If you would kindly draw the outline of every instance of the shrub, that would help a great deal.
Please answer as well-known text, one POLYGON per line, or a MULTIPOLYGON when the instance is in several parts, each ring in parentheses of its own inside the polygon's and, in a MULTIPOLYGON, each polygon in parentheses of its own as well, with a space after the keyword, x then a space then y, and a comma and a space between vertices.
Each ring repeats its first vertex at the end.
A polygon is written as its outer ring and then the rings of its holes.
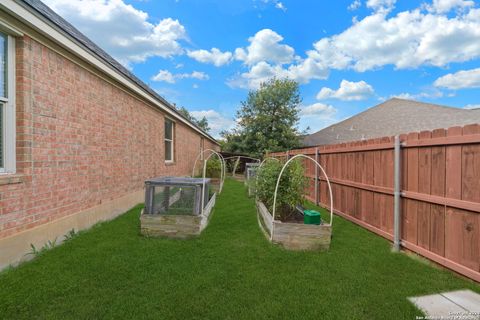
POLYGON ((232 173, 234 167, 234 163, 236 163, 230 159, 226 161, 226 172, 228 173, 232 173))
POLYGON ((220 178, 221 176, 221 163, 219 159, 217 158, 211 158, 207 161, 206 172, 206 177, 213 178, 220 178))
MULTIPOLYGON (((283 221, 287 220, 295 214, 295 209, 296 205, 305 203, 304 192, 307 185, 307 179, 304 174, 304 170, 301 161, 293 160, 285 170, 281 178, 277 195, 276 213, 276 217, 283 221)), ((267 160, 257 173, 258 176, 256 188, 258 199, 264 203, 271 213, 273 213, 273 206, 274 194, 277 180, 284 163, 273 160, 267 160)))

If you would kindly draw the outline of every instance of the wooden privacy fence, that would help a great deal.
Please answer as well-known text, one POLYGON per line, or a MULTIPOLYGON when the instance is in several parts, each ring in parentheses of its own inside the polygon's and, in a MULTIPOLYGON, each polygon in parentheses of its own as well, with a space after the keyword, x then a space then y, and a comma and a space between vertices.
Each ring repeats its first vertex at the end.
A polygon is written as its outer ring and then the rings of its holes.
MULTIPOLYGON (((480 282, 480 125, 470 125, 463 127, 455 127, 400 135, 399 171, 400 197, 398 197, 399 213, 398 236, 400 245, 479 282, 480 282)), ((394 216, 394 165, 394 136, 376 139, 333 145, 329 145, 270 154, 269 156, 283 158, 302 153, 316 158, 325 169, 332 184, 335 213, 390 240, 394 240, 395 233, 394 216)), ((306 195, 308 199, 324 206, 329 203, 325 178, 313 166, 311 161, 306 161, 305 165, 310 184, 306 195)))

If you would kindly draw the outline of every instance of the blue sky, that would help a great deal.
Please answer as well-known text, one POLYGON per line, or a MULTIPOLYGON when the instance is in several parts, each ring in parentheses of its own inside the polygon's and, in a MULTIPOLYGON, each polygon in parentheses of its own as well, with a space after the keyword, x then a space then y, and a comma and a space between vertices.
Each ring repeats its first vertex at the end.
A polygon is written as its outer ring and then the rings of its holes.
POLYGON ((388 0, 309 1, 290 0, 45 0, 46 3, 132 71, 169 101, 185 107, 198 117, 205 115, 210 121, 213 135, 218 136, 219 130, 233 128, 236 111, 249 90, 257 88, 259 83, 272 76, 292 78, 300 82, 302 98, 300 129, 311 128, 311 133, 395 96, 463 108, 480 107, 480 7, 478 1, 464 0, 402 1, 388 0))

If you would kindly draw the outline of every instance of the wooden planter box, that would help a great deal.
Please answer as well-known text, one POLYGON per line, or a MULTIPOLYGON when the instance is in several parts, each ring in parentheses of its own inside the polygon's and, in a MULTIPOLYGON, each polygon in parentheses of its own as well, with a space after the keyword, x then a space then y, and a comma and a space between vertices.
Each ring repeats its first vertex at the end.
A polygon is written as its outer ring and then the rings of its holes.
POLYGON ((282 245, 285 248, 289 250, 328 250, 330 246, 332 229, 330 225, 309 225, 297 223, 287 223, 278 221, 274 221, 273 226, 273 237, 271 237, 272 230, 272 216, 266 207, 262 202, 256 201, 259 224, 267 238, 274 243, 282 245))
POLYGON ((216 200, 216 192, 209 201, 204 210, 204 213, 200 215, 170 215, 148 214, 141 213, 140 219, 141 229, 141 234, 145 236, 158 237, 178 238, 182 239, 200 235, 207 225, 212 215, 213 208, 216 200))

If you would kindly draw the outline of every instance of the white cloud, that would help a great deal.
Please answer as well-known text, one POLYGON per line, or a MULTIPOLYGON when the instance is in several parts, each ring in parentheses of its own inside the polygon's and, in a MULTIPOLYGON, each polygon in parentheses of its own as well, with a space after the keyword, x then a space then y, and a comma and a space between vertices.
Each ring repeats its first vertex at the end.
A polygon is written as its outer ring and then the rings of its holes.
POLYGON ((306 59, 299 61, 297 64, 293 64, 288 67, 286 76, 301 83, 307 83, 313 79, 327 79, 329 74, 329 70, 320 63, 311 57, 307 57, 306 59))
POLYGON ((475 69, 459 71, 455 73, 451 73, 443 76, 437 79, 434 83, 435 86, 440 87, 456 90, 456 89, 475 88, 480 88, 480 68, 475 69))
POLYGON ((304 130, 309 126, 311 131, 315 132, 334 123, 338 122, 337 114, 338 110, 333 106, 321 103, 316 103, 300 107, 300 125, 304 130))
POLYGON ((480 57, 480 9, 471 8, 465 13, 449 17, 419 10, 403 11, 391 17, 384 11, 380 10, 355 23, 349 28, 337 35, 321 39, 314 44, 314 49, 307 54, 320 64, 326 68, 337 69, 353 69, 360 72, 379 68, 388 65, 394 65, 397 69, 416 68, 422 65, 429 65, 442 67, 454 62, 465 62, 480 57))
POLYGON ((285 71, 281 66, 273 66, 263 60, 255 65, 247 72, 241 74, 241 75, 227 81, 227 84, 232 87, 238 87, 248 89, 255 89, 259 87, 261 83, 266 81, 271 78, 276 76, 277 77, 282 78, 286 76, 285 71))
POLYGON ((166 70, 160 70, 156 75, 151 78, 151 80, 156 81, 161 81, 170 83, 174 84, 177 80, 182 79, 186 79, 188 78, 200 80, 208 80, 209 76, 203 72, 195 71, 191 73, 186 73, 172 74, 170 71, 166 70))
POLYGON ((151 80, 156 81, 161 81, 171 83, 175 83, 176 80, 174 75, 170 72, 167 70, 160 70, 156 75, 151 78, 151 80))
POLYGON ((441 91, 435 88, 429 88, 429 89, 422 92, 416 94, 406 93, 395 94, 390 96, 392 98, 396 97, 397 98, 412 100, 420 100, 424 98, 430 99, 434 99, 443 97, 444 93, 441 91))
POLYGON ((240 74, 227 82, 228 85, 232 87, 238 87, 248 89, 257 89, 261 83, 266 81, 273 77, 282 78, 287 78, 298 81, 300 83, 307 83, 312 79, 326 79, 329 73, 327 69, 324 68, 312 59, 308 58, 296 64, 293 64, 286 68, 280 65, 273 65, 263 61, 260 62, 251 67, 248 71, 240 74))
MULTIPOLYGON (((295 58, 295 51, 292 47, 281 43, 283 41, 283 37, 274 31, 269 29, 262 29, 253 36, 248 39, 250 45, 245 48, 236 48, 234 56, 230 51, 222 52, 216 48, 212 48, 210 51, 206 50, 201 50, 189 51, 186 55, 200 62, 213 64, 218 67, 228 63, 234 58, 235 59, 241 61, 246 65, 250 67, 254 66, 260 63, 264 63, 277 65, 281 65, 291 63, 295 58)), ((282 2, 278 2, 275 4, 283 6, 282 2)))
POLYGON ((137 9, 121 0, 44 0, 45 3, 60 15, 71 23, 125 66, 132 62, 144 62, 148 57, 158 56, 163 58, 181 54, 183 50, 179 41, 187 38, 184 26, 177 20, 167 18, 155 23, 150 22, 147 13, 137 9))
POLYGON ((255 34, 254 36, 249 38, 250 45, 246 48, 237 48, 235 51, 235 58, 250 66, 262 61, 264 61, 279 64, 286 64, 292 62, 294 58, 294 49, 287 45, 279 43, 283 41, 283 37, 270 29, 262 29, 255 34))
POLYGON ((337 99, 347 101, 359 100, 363 100, 372 97, 374 94, 374 90, 371 85, 370 85, 364 81, 355 82, 351 82, 346 80, 342 80, 339 89, 335 90, 325 87, 320 90, 316 97, 320 100, 331 99, 337 99))
POLYGON ((299 115, 302 117, 308 116, 309 118, 310 116, 317 117, 330 117, 334 115, 337 111, 337 109, 330 105, 325 104, 321 103, 316 103, 302 107, 301 106, 299 115))
POLYGON ((287 9, 283 3, 279 1, 279 3, 278 1, 275 5, 276 8, 281 10, 285 12, 287 11, 287 9))
MULTIPOLYGON (((305 57, 296 56, 294 49, 283 42, 283 37, 271 29, 262 29, 249 39, 250 44, 247 48, 236 48, 234 58, 243 61, 248 70, 239 73, 227 82, 231 86, 252 89, 257 89, 260 83, 274 76, 281 78, 288 77, 301 83, 307 83, 314 79, 327 79, 331 69, 340 70, 353 70, 360 72, 378 69, 391 64, 397 69, 413 69, 423 66, 445 67, 452 63, 459 63, 480 58, 480 9, 470 5, 468 1, 449 0, 449 4, 438 0, 434 3, 440 11, 446 8, 465 8, 448 15, 440 14, 429 9, 429 5, 422 5, 417 9, 390 14, 396 0, 368 0, 365 5, 375 11, 361 20, 355 20, 352 26, 338 34, 322 38, 314 43, 312 49, 305 52, 305 57)), ((439 96, 439 92, 422 94, 422 97, 439 96)), ((361 4, 361 0, 351 3, 351 9, 361 4)))
MULTIPOLYGON (((259 0, 259 1, 265 5, 274 4, 275 8, 276 8, 285 12, 286 12, 287 8, 285 6, 281 1, 275 0, 259 0)), ((255 4, 254 7, 254 8, 259 9, 257 8, 261 8, 264 6, 260 6, 260 7, 255 4)), ((253 0, 254 3, 258 0, 253 0)))
POLYGON ((194 71, 190 74, 182 74, 181 73, 180 78, 191 78, 201 80, 208 80, 209 78, 209 77, 206 73, 197 71, 194 71))
MULTIPOLYGON (((239 74, 227 81, 228 86, 250 89, 255 89, 259 87, 260 83, 264 82, 273 77, 282 78, 289 78, 303 84, 308 82, 313 79, 325 79, 329 76, 329 71, 327 67, 316 59, 316 51, 308 51, 306 59, 294 55, 294 49, 287 45, 279 44, 284 38, 270 29, 265 29, 258 32, 254 36, 249 39, 251 43, 247 50, 240 48, 235 49, 235 59, 244 61, 249 68, 248 71, 239 74)), ((331 60, 335 59, 334 55, 331 60)))
POLYGON ((374 10, 388 11, 392 9, 396 1, 397 0, 369 0, 366 2, 366 6, 374 10))
POLYGON ((358 9, 361 5, 361 1, 359 0, 354 0, 347 8, 348 10, 353 11, 358 9))
POLYGON ((228 51, 222 52, 216 48, 212 48, 210 51, 201 49, 203 50, 188 51, 187 54, 189 57, 194 59, 200 62, 205 63, 213 64, 218 67, 227 64, 231 61, 232 57, 232 53, 228 51))
POLYGON ((197 111, 190 111, 191 115, 200 120, 204 117, 206 117, 208 121, 211 130, 210 132, 213 137, 219 137, 222 130, 228 130, 232 129, 236 126, 236 122, 234 120, 227 117, 212 109, 207 110, 197 111))
POLYGON ((480 104, 469 104, 465 106, 464 105, 464 109, 480 109, 480 104))
POLYGON ((344 31, 334 36, 322 38, 313 44, 313 48, 305 53, 304 57, 297 56, 291 47, 282 43, 284 37, 269 29, 263 29, 249 39, 251 45, 246 48, 236 48, 235 58, 244 62, 248 70, 238 74, 227 82, 230 86, 254 89, 262 82, 273 76, 281 78, 288 77, 301 83, 307 83, 313 79, 326 79, 331 69, 340 70, 352 69, 358 72, 378 69, 391 64, 397 69, 413 69, 422 66, 446 67, 451 63, 458 63, 480 58, 480 8, 465 6, 466 10, 448 16, 425 10, 425 6, 411 11, 404 11, 391 16, 389 11, 395 4, 395 0, 369 0, 366 5, 375 10, 372 14, 356 22, 344 31))
POLYGON ((432 5, 426 7, 430 10, 430 11, 438 13, 446 13, 450 11, 455 8, 458 9, 463 9, 474 6, 475 5, 474 1, 466 0, 433 0, 432 5))
MULTIPOLYGON (((402 93, 398 94, 395 94, 390 96, 390 98, 396 98, 410 100, 416 100, 416 96, 412 94, 408 93, 402 93)), ((383 98, 382 96, 381 101, 385 101, 386 100, 384 96, 383 98)))

